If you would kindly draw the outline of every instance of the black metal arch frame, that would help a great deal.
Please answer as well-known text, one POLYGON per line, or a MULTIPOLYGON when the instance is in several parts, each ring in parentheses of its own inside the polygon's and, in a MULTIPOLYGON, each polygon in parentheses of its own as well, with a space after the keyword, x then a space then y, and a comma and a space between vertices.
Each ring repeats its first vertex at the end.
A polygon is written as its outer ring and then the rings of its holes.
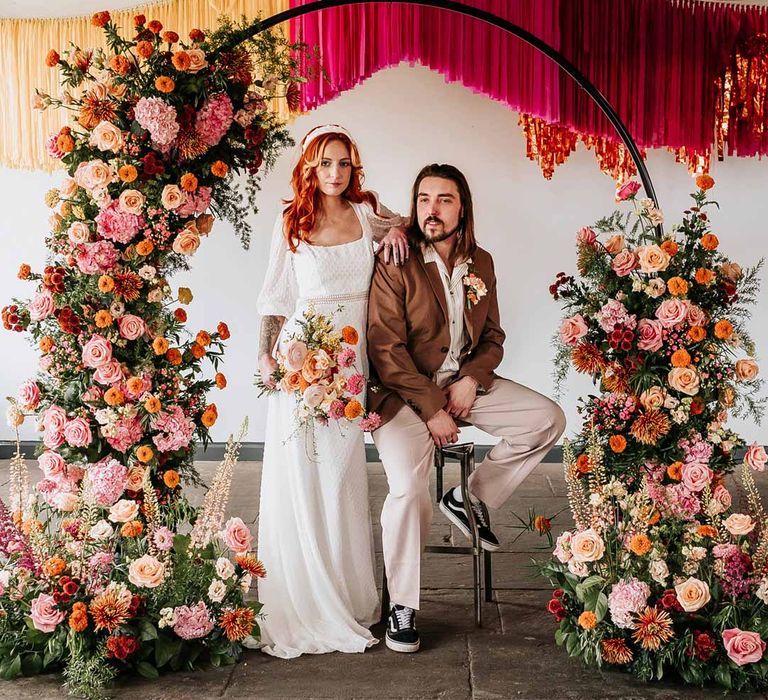
POLYGON ((497 27, 521 39, 551 59, 562 69, 569 74, 599 107, 614 127, 630 154, 636 166, 646 194, 659 206, 653 185, 638 148, 625 125, 611 105, 602 94, 583 73, 558 51, 548 44, 524 29, 498 16, 481 9, 465 5, 454 0, 315 0, 304 5, 295 7, 260 21, 241 40, 247 39, 288 20, 325 9, 344 6, 370 4, 404 4, 436 8, 475 18, 497 27))

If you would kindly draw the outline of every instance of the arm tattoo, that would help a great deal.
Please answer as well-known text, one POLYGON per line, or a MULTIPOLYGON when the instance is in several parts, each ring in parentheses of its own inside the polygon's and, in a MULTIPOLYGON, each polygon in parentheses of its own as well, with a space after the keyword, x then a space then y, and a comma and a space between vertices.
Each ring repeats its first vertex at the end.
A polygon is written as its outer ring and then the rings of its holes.
POLYGON ((281 316, 268 315, 263 317, 261 326, 261 330, 259 344, 259 358, 266 354, 271 354, 279 336, 282 327, 285 321, 285 317, 281 316))

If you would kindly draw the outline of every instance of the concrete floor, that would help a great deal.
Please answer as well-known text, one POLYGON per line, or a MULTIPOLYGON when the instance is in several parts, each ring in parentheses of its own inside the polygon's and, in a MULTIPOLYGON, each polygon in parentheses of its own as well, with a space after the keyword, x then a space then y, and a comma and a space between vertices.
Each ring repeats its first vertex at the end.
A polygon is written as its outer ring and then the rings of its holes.
MULTIPOLYGON (((516 698, 544 700, 610 698, 640 699, 719 698, 723 691, 688 688, 673 682, 650 685, 638 683, 625 673, 588 670, 554 644, 555 623, 545 609, 551 590, 545 581, 532 577, 530 560, 548 558, 547 540, 527 532, 512 544, 519 531, 514 512, 525 518, 529 507, 548 517, 567 507, 561 464, 540 465, 503 509, 494 514, 494 529, 504 544, 494 558, 495 602, 484 604, 485 628, 477 629, 473 623, 471 559, 465 555, 425 555, 423 582, 423 604, 418 620, 423 646, 418 654, 404 655, 389 651, 382 642, 364 654, 304 656, 287 662, 250 650, 242 662, 230 668, 166 675, 153 682, 140 679, 120 681, 113 697, 145 700, 183 698, 438 698, 446 700, 516 698)), ((236 466, 230 511, 251 524, 257 521, 261 463, 245 461, 236 466)), ((0 698, 56 698, 64 696, 58 677, 48 676, 0 683, 0 698)), ((387 490, 386 478, 380 464, 369 465, 371 509, 376 523, 387 490)), ((430 540, 434 544, 464 544, 464 539, 436 509, 430 540)), ((7 497, 8 462, 0 462, 0 495, 7 497)), ((572 525, 567 509, 554 522, 555 533, 572 525)), ((217 464, 199 462, 200 473, 209 481, 217 464)), ((375 525, 378 573, 382 572, 380 536, 375 525)), ((445 479, 448 486, 457 482, 457 470, 449 466, 445 479)), ((383 632, 378 625, 373 632, 381 638, 383 632)), ((768 693, 744 697, 768 698, 768 693)))

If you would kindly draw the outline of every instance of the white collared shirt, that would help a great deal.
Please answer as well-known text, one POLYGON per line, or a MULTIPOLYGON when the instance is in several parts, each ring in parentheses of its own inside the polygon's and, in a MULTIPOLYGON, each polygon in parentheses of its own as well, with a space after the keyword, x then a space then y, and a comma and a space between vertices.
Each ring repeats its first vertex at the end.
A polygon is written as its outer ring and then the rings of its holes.
POLYGON ((422 248, 425 264, 436 264, 442 280, 448 315, 450 338, 449 350, 435 377, 438 384, 443 384, 440 380, 453 375, 459 370, 461 350, 469 340, 464 321, 465 291, 463 279, 468 274, 468 260, 455 265, 450 276, 443 260, 432 245, 426 245, 422 248))

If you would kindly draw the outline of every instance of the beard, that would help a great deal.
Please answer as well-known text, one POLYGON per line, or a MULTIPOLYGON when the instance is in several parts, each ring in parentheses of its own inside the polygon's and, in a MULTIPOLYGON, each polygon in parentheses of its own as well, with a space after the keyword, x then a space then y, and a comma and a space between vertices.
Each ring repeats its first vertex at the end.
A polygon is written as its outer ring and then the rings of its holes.
POLYGON ((460 230, 461 226, 460 221, 453 229, 447 230, 443 221, 434 217, 430 217, 425 220, 423 225, 421 228, 422 233, 426 241, 430 243, 435 243, 444 241, 455 235, 460 230), (425 232, 427 224, 432 222, 443 224, 443 232, 431 236, 425 232))

